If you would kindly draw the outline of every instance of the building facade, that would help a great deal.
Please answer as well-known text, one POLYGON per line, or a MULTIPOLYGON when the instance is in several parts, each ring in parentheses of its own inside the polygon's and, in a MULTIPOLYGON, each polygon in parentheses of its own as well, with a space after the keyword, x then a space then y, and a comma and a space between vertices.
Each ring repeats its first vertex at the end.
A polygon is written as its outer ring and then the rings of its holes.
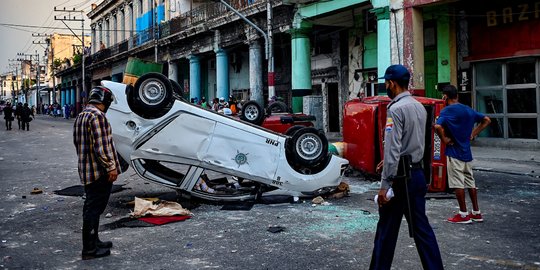
POLYGON ((88 78, 95 86, 103 79, 121 81, 129 56, 164 64, 164 73, 182 85, 185 98, 198 99, 204 96, 207 100, 234 95, 240 100, 254 99, 264 103, 269 97, 269 92, 282 97, 294 112, 315 113, 322 129, 326 132, 340 132, 342 128, 342 110, 344 103, 353 98, 384 94, 384 80, 378 79, 389 65, 399 63, 408 67, 412 74, 410 88, 416 95, 440 98, 439 88, 447 84, 457 85, 460 90, 460 100, 493 118, 492 124, 481 136, 508 139, 539 139, 540 121, 538 114, 540 110, 540 41, 535 33, 540 26, 539 2, 521 0, 511 4, 506 1, 484 1, 485 5, 472 6, 465 1, 433 0, 356 0, 306 1, 302 0, 270 1, 272 12, 268 12, 267 0, 229 1, 231 6, 270 36, 265 36, 221 3, 186 0, 106 0, 95 6, 88 16, 91 20, 91 54, 87 59, 88 78))
POLYGON ((491 126, 480 135, 486 137, 510 139, 540 139, 540 40, 538 35, 532 34, 540 30, 540 1, 480 1, 485 4, 471 5, 466 1, 440 1, 408 0, 392 2, 389 7, 388 12, 390 19, 391 37, 393 63, 403 63, 411 69, 413 74, 412 88, 420 94, 440 99, 440 87, 446 84, 456 85, 460 90, 460 100, 492 118, 491 126))

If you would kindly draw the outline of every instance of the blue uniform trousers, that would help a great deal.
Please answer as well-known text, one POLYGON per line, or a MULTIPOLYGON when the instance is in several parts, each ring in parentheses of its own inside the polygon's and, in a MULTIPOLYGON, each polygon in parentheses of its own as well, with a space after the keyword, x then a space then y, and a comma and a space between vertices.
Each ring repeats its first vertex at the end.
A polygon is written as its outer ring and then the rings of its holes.
POLYGON ((411 217, 414 230, 414 240, 424 269, 443 269, 442 260, 436 238, 427 218, 425 211, 425 197, 427 188, 422 169, 412 169, 411 174, 411 178, 407 184, 412 215, 409 217, 406 197, 404 180, 396 180, 392 185, 395 196, 386 204, 379 208, 379 219, 374 243, 374 247, 370 267, 370 269, 390 269, 391 267, 401 222, 403 215, 405 215, 407 222, 411 223, 411 217))

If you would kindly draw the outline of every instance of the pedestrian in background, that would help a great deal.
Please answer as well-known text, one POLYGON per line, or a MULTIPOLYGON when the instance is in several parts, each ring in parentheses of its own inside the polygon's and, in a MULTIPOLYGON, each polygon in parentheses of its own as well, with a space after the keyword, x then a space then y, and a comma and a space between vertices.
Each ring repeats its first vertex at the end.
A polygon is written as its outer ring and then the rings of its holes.
POLYGON ((70 109, 70 105, 66 103, 64 106, 64 117, 65 119, 69 119, 70 117, 71 112, 70 109))
POLYGON ((22 125, 22 130, 25 130, 29 131, 29 126, 30 120, 31 122, 34 116, 34 115, 33 111, 29 107, 28 103, 24 103, 24 105, 22 108, 20 117, 22 125))
POLYGON ((212 110, 217 111, 219 110, 219 100, 218 98, 214 98, 212 101, 212 110))
POLYGON ((15 108, 15 116, 17 119, 18 127, 19 131, 21 128, 22 118, 21 120, 22 110, 23 107, 21 102, 18 102, 15 108))
POLYGON ((6 130, 12 130, 12 122, 14 119, 14 111, 12 106, 10 102, 7 102, 6 106, 3 109, 4 116, 6 128, 6 130))
POLYGON ((228 103, 229 105, 230 110, 231 108, 232 114, 236 114, 238 113, 237 104, 237 103, 233 95, 231 95, 230 94, 228 103))
POLYGON ((445 100, 446 107, 442 110, 435 126, 435 130, 441 139, 446 145, 445 152, 447 159, 448 183, 449 188, 454 189, 460 212, 446 221, 453 223, 470 223, 473 221, 482 222, 483 220, 479 207, 477 197, 477 189, 473 175, 472 167, 471 163, 473 159, 471 149, 470 141, 489 125, 491 121, 489 117, 475 111, 469 107, 460 103, 458 99, 458 93, 456 87, 452 85, 448 85, 443 88, 443 100, 445 100), (472 212, 468 213, 465 200, 465 189, 467 189, 472 203, 472 212))
POLYGON ((111 241, 103 242, 99 239, 98 232, 100 216, 104 211, 108 203, 113 183, 121 172, 119 162, 113 141, 111 127, 105 115, 113 99, 111 91, 107 88, 99 86, 90 90, 88 105, 75 119, 73 135, 73 139, 78 158, 78 172, 86 194, 83 209, 83 220, 82 239, 83 243, 82 256, 83 260, 91 259, 110 255, 111 241))
POLYGON ((208 107, 208 105, 205 97, 203 96, 201 99, 200 106, 203 108, 207 109, 208 107))
POLYGON ((384 76, 386 89, 389 97, 392 99, 387 108, 387 116, 384 141, 384 159, 377 167, 379 172, 382 168, 381 185, 378 194, 379 218, 371 261, 370 269, 390 269, 392 264, 401 221, 405 215, 424 269, 443 269, 442 260, 436 238, 426 215, 425 202, 425 197, 427 190, 422 164, 425 144, 425 132, 427 113, 424 107, 414 98, 408 90, 410 75, 409 71, 403 65, 393 65, 387 68, 384 76), (411 163, 410 167, 410 177, 398 177, 398 165, 405 156, 410 156, 411 163), (393 188, 394 198, 387 198, 387 193, 390 188, 393 188))

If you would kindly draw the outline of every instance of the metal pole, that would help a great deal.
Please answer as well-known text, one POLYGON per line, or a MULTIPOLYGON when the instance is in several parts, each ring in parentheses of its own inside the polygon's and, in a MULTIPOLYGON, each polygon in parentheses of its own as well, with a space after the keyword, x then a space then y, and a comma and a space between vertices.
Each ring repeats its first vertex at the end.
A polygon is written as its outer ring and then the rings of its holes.
POLYGON ((274 65, 272 43, 272 22, 271 24, 272 16, 272 10, 270 0, 267 0, 267 22, 268 26, 267 28, 267 32, 264 31, 252 22, 246 17, 238 11, 223 0, 220 0, 220 2, 237 15, 247 23, 261 33, 265 40, 265 58, 268 62, 268 84, 269 94, 268 99, 275 95, 274 82, 274 65))
POLYGON ((154 48, 155 58, 154 62, 157 63, 158 61, 158 40, 157 17, 155 5, 157 3, 153 2, 155 3, 152 6, 152 17, 153 23, 152 21, 153 28, 152 26, 154 37, 154 48))
MULTIPOLYGON (((85 55, 84 30, 84 20, 82 20, 82 62, 81 66, 82 72, 82 90, 85 94, 86 95, 85 73, 85 55)), ((77 113, 80 106, 78 106, 75 109, 77 113)), ((80 99, 77 101, 80 102, 80 99)), ((80 93, 78 96, 80 97, 80 93)), ((82 16, 82 11, 81 14, 82 16)))
POLYGON ((52 39, 51 41, 51 54, 52 60, 51 62, 53 87, 52 94, 52 100, 51 100, 49 105, 51 105, 55 103, 56 101, 56 82, 55 77, 56 79, 55 73, 55 69, 56 69, 55 65, 54 56, 54 49, 52 39))
POLYGON ((38 100, 40 88, 40 67, 39 52, 38 54, 36 49, 37 65, 37 74, 36 72, 37 80, 37 86, 35 100, 36 112, 38 109, 38 100))
POLYGON ((226 7, 232 11, 247 23, 251 26, 255 28, 256 30, 262 34, 265 40, 265 59, 269 60, 269 42, 267 33, 265 32, 238 11, 223 0, 219 1, 226 6, 226 7))
POLYGON ((272 9, 271 0, 267 0, 267 24, 268 46, 268 99, 271 99, 271 97, 275 96, 275 89, 274 85, 275 81, 274 70, 273 44, 273 40, 272 19, 272 9))

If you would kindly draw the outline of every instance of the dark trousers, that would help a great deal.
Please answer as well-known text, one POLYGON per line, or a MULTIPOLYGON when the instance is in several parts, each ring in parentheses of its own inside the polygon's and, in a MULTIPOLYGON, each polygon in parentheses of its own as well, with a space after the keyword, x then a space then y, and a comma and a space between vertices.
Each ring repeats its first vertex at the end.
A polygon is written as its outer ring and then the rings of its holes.
POLYGON ((29 130, 29 122, 23 121, 22 122, 22 130, 29 130))
POLYGON ((6 128, 6 130, 10 130, 12 127, 12 121, 10 120, 5 120, 6 128))
POLYGON ((99 223, 100 215, 104 212, 109 200, 110 195, 112 187, 112 183, 107 180, 108 176, 106 174, 96 181, 86 185, 84 187, 86 195, 83 208, 83 221, 93 223, 99 223))
POLYGON ((411 218, 414 231, 414 240, 424 269, 443 269, 442 260, 436 238, 427 218, 425 210, 425 197, 427 189, 422 169, 413 169, 411 173, 411 178, 408 182, 408 191, 411 210, 411 214, 409 217, 404 180, 394 182, 393 187, 395 195, 388 203, 379 208, 379 219, 374 243, 374 247, 370 267, 370 269, 390 269, 391 267, 401 222, 403 215, 405 215, 407 221, 410 225, 411 218))

